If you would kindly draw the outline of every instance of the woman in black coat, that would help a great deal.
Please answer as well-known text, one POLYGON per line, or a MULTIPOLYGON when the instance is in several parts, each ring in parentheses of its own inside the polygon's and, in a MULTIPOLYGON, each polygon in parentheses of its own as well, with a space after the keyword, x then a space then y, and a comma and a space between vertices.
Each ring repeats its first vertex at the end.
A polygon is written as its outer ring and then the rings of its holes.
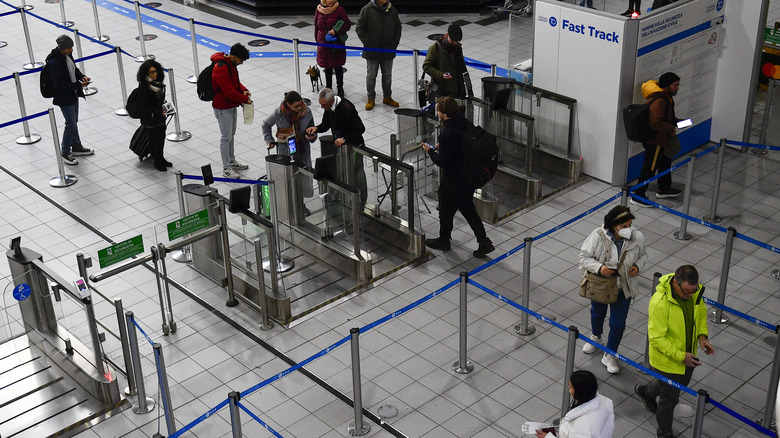
POLYGON ((166 138, 166 113, 163 109, 163 105, 166 101, 165 98, 164 71, 160 63, 154 60, 146 60, 140 67, 137 74, 138 86, 138 101, 137 105, 140 110, 140 122, 147 129, 149 141, 150 151, 155 169, 165 172, 173 164, 164 158, 163 151, 166 138))

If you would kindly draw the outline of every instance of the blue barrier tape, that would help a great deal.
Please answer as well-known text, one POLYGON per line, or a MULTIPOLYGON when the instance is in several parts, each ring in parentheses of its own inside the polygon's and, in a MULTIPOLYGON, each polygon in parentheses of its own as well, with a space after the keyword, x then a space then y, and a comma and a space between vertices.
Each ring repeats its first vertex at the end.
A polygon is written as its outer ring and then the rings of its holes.
POLYGON ((737 233, 735 237, 739 238, 755 245, 763 248, 775 253, 780 254, 780 249, 774 246, 772 246, 740 233, 737 233))
POLYGON ((714 406, 720 409, 747 424, 763 434, 772 437, 777 437, 778 435, 770 430, 758 424, 736 412, 720 403, 710 398, 709 402, 714 406))
MULTIPOLYGON (((686 159, 664 171, 642 182, 637 183, 637 185, 631 187, 630 190, 632 192, 641 187, 645 186, 654 181, 665 175, 666 175, 690 162, 690 157, 686 158, 686 159)), ((718 148, 720 145, 719 143, 695 155, 698 158, 709 153, 718 148)), ((648 153, 647 151, 644 153, 648 153)))
POLYGON ((752 317, 749 315, 724 305, 705 297, 702 297, 705 303, 721 309, 757 325, 768 329, 776 333, 778 330, 778 326, 770 324, 757 318, 752 317))
POLYGON ((205 413, 188 424, 179 429, 174 433, 167 438, 178 438, 184 433, 188 431, 193 427, 211 416, 224 407, 229 404, 229 399, 225 399, 217 405, 205 413))
MULTIPOLYGON (((220 178, 214 177, 214 181, 226 182, 241 183, 249 184, 268 185, 268 182, 264 180, 258 180, 238 179, 220 178)), ((202 176, 184 174, 182 177, 184 179, 201 180, 200 181, 204 180, 202 176)))
POLYGON ((4 128, 4 127, 23 122, 27 120, 39 117, 48 114, 48 110, 44 111, 31 115, 8 122, 7 122, 0 124, 0 128, 4 128))
POLYGON ((739 141, 730 140, 726 140, 726 144, 729 144, 742 147, 759 149, 776 150, 780 150, 780 147, 768 145, 748 143, 739 141))
POLYGON ((4 12, 6 13, 0 13, 0 17, 1 17, 17 13, 20 11, 16 10, 13 10, 15 11, 4 12))
POLYGON ((292 43, 294 40, 275 37, 268 35, 259 34, 251 32, 234 29, 208 23, 199 21, 195 21, 195 24, 226 31, 236 33, 257 37, 268 39, 276 41, 288 43, 292 43))
POLYGON ((244 410, 247 414, 275 436, 279 438, 283 438, 283 436, 278 433, 266 423, 264 422, 257 416, 247 408, 241 403, 237 401, 237 406, 244 410))
POLYGON ((548 323, 568 333, 569 329, 561 324, 531 310, 519 304, 484 286, 470 278, 469 277, 468 283, 473 285, 498 299, 498 300, 508 304, 538 319, 548 323))
POLYGON ((152 347, 154 347, 154 343, 146 333, 141 327, 138 323, 134 317, 133 318, 133 323, 143 335, 152 347))
MULTIPOLYGON (((178 15, 168 12, 156 7, 149 6, 143 3, 139 3, 140 8, 145 8, 159 13, 165 15, 185 21, 189 21, 188 19, 178 15)), ((134 2, 130 0, 123 0, 128 3, 134 4, 134 2)))
POLYGON ((352 336, 346 336, 328 347, 315 354, 291 367, 257 384, 244 391, 241 391, 242 396, 246 397, 255 391, 277 380, 310 363, 314 360, 326 354, 350 340, 352 336))
POLYGON ((397 317, 437 296, 460 282, 460 277, 428 295, 419 299, 416 301, 382 318, 364 326, 365 327, 360 328, 360 333, 365 333, 387 321, 396 317, 397 317))

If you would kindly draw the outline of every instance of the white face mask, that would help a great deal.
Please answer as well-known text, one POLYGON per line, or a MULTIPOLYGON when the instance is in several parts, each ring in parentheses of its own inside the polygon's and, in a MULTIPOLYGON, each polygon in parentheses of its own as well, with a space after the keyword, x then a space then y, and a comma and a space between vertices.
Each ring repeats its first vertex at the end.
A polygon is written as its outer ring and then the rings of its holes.
POLYGON ((618 231, 618 235, 622 238, 627 240, 630 239, 632 232, 632 227, 628 227, 630 228, 625 228, 621 229, 618 231))

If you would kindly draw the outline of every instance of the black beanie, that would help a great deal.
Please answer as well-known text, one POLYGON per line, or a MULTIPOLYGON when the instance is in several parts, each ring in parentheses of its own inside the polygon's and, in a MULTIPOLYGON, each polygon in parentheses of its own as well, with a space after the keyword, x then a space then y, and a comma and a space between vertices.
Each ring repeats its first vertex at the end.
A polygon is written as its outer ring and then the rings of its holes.
POLYGON ((680 80, 680 77, 674 73, 668 72, 661 75, 658 81, 659 88, 666 88, 673 83, 680 80))
POLYGON ((247 48, 240 43, 236 43, 231 47, 230 51, 230 55, 233 55, 244 61, 250 58, 247 48))
POLYGON ((457 24, 450 24, 447 30, 450 39, 460 42, 462 39, 463 35, 461 27, 457 24))
POLYGON ((56 41, 57 45, 57 49, 61 51, 64 50, 72 48, 74 44, 73 40, 67 35, 64 34, 57 37, 56 41))

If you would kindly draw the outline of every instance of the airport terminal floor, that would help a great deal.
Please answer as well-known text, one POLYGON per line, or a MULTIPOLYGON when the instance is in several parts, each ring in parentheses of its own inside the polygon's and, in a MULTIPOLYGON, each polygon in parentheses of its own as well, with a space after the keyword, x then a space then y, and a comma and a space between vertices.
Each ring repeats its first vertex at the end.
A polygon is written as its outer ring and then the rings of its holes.
MULTIPOLYGON (((22 235, 22 245, 42 254, 46 263, 67 279, 77 278, 76 253, 96 258, 97 250, 166 224, 179 215, 174 170, 197 176, 205 163, 220 169, 219 132, 210 104, 197 100, 195 86, 184 79, 194 73, 190 41, 170 28, 187 29, 187 22, 161 12, 217 25, 225 29, 199 27, 197 33, 227 45, 259 38, 230 30, 311 41, 314 6, 299 17, 249 17, 229 11, 219 17, 166 0, 157 11, 145 9, 144 33, 159 36, 146 42, 146 51, 174 73, 181 127, 193 135, 187 142, 166 142, 165 151, 174 168, 164 173, 139 160, 127 147, 139 121, 113 114, 122 105, 116 56, 111 53, 86 60, 85 71, 99 92, 81 101, 79 129, 84 145, 96 151, 64 169, 79 180, 69 188, 51 188, 48 181, 58 173, 49 117, 31 118, 28 126, 43 139, 31 145, 17 145, 21 124, 0 128, 0 243, 22 235)), ((286 327, 259 330, 259 314, 246 306, 225 307, 226 292, 184 264, 167 263, 179 286, 170 290, 178 331, 163 336, 153 273, 139 268, 100 285, 109 296, 121 296, 150 339, 163 345, 176 423, 180 429, 225 400, 230 391, 242 391, 279 374, 349 335, 351 328, 366 326, 427 296, 495 258, 504 258, 471 278, 515 303, 521 301, 523 250, 503 256, 523 243, 575 218, 621 192, 598 180, 587 179, 497 224, 485 226, 497 250, 484 260, 471 257, 477 245, 464 219, 457 214, 451 252, 432 251, 430 260, 404 268, 286 327)), ((468 287, 468 357, 475 369, 466 375, 451 371, 458 358, 459 296, 455 286, 360 335, 363 408, 377 415, 379 407, 395 406, 398 414, 377 422, 366 416, 370 437, 519 437, 525 421, 550 422, 560 416, 567 333, 547 322, 530 318, 537 331, 528 337, 514 333, 522 312, 479 288, 468 287)), ((242 399, 241 403, 279 434, 275 435, 242 411, 243 436, 343 437, 354 420, 351 357, 346 343, 242 399)), ((712 300, 718 293, 726 234, 691 221, 688 225, 691 240, 675 239, 681 218, 664 209, 632 207, 635 226, 647 237, 648 265, 640 275, 641 294, 632 301, 620 355, 642 364, 653 273, 669 274, 682 264, 695 264, 712 300)), ((712 398, 752 421, 762 418, 777 334, 731 314, 727 324, 708 323, 714 350, 695 371, 689 388, 707 390, 712 398)), ((617 200, 532 242, 529 309, 566 327, 576 326, 582 335, 590 335, 590 304, 576 294, 582 274, 576 267, 580 246, 617 200)), ((722 226, 774 247, 780 246, 777 224, 780 220, 780 160, 777 152, 759 155, 728 147, 718 209, 722 226)), ((238 68, 242 82, 251 91, 257 113, 253 125, 238 125, 235 156, 250 167, 238 172, 241 178, 254 179, 265 174, 265 148, 259 120, 279 105, 285 91, 295 88, 292 59, 282 55, 251 58, 238 68)), ((769 273, 780 266, 778 253, 739 238, 734 242, 725 305, 774 325, 780 312, 780 282, 769 273)), ((508 22, 485 15, 410 16, 401 12, 403 34, 399 50, 428 49, 430 33, 443 33, 450 21, 462 24, 465 57, 506 68, 508 48, 508 22)), ((652 378, 621 361, 619 374, 608 374, 598 353, 585 355, 579 340, 574 368, 593 371, 599 381, 599 392, 615 402, 615 437, 654 437, 656 420, 632 391, 652 378)), ((128 408, 78 433, 78 437, 145 437, 167 432, 160 410, 152 348, 141 338, 140 345, 147 392, 158 403, 149 414, 137 414, 128 408)), ((356 104, 366 128, 366 144, 385 152, 395 128, 394 108, 379 103, 372 111, 365 111, 365 60, 350 55, 345 66, 345 96, 356 104)), ((110 44, 140 56, 132 3, 99 1, 100 25, 110 44)), ((60 5, 36 0, 27 18, 35 60, 42 62, 63 30, 30 14, 60 23, 60 5)), ((0 17, 7 46, 0 48, 3 77, 30 61, 19 14, 0 17)), ((717 154, 709 153, 697 159, 691 193, 691 216, 702 218, 709 210, 717 154)), ((713 438, 766 436, 723 410, 708 404, 702 436, 713 438)), ((398 56, 393 63, 393 98, 411 109, 416 78, 410 56, 398 56)), ((232 436, 228 410, 223 407, 181 435, 205 438, 232 436)), ((52 103, 39 95, 37 73, 20 77, 28 115, 46 111, 52 103)), ((85 35, 95 35, 91 2, 67 1, 67 17, 85 35)), ((14 80, 0 81, 0 123, 20 118, 14 80)), ((517 42, 531 58, 532 19, 514 21, 526 38, 517 42)), ((436 210, 422 213, 422 225, 428 237, 439 234, 436 210)), ((302 96, 312 99, 315 121, 323 116, 309 81, 301 72, 302 96)), ((692 417, 675 416, 675 436, 692 437, 692 417)), ((124 74, 132 90, 138 62, 122 54, 124 74)), ((273 40, 265 48, 249 47, 250 52, 292 52, 291 45, 273 40)), ((596 7, 617 14, 625 10, 625 1, 595 0, 596 7)), ((85 57, 111 50, 81 38, 85 57)), ((658 204, 680 212, 683 198, 655 200, 658 204)), ((673 172, 673 187, 682 188, 687 166, 673 172)), ((202 69, 213 50, 200 45, 197 54, 202 69)), ((110 324, 112 308, 98 305, 96 315, 110 324)), ((780 0, 772 1, 769 24, 780 18, 780 0)), ((695 406, 696 398, 683 393, 680 404, 695 406)), ((11 282, 9 267, 0 262, 0 276, 11 282)), ((6 287, 3 307, 16 306, 6 287)), ((471 68, 475 84, 488 73, 471 68)), ((215 183, 222 194, 238 184, 215 183)), ((301 60, 302 70, 315 62, 311 56, 301 60)), ((63 117, 56 107, 54 113, 61 133, 63 117)), ((0 13, 15 10, 3 0, 0 13)), ((353 29, 347 44, 359 44, 353 29)), ((317 142, 312 156, 320 156, 317 142)))

